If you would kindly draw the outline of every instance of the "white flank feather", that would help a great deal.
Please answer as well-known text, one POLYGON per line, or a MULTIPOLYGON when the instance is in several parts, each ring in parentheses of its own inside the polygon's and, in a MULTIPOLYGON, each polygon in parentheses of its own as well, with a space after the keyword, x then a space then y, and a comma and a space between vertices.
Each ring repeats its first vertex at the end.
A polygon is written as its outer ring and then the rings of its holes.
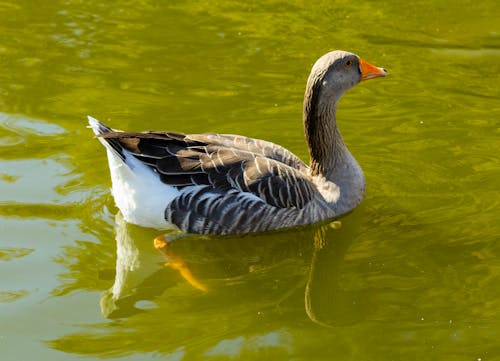
MULTIPOLYGON (((159 175, 147 166, 138 160, 124 149, 125 163, 121 158, 103 138, 98 137, 99 141, 106 147, 112 183, 112 193, 116 204, 122 213, 127 222, 147 227, 162 229, 172 228, 174 226, 167 222, 164 217, 164 213, 167 206, 180 192, 175 188, 165 184, 160 180, 159 175)), ((100 134, 99 127, 99 122, 95 119, 89 116, 89 124, 96 134, 100 134)))

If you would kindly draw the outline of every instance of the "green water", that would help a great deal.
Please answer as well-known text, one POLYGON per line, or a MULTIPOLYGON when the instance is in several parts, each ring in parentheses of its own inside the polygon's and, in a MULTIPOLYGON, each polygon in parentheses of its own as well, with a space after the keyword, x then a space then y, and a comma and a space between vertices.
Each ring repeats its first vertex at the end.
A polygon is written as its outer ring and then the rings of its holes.
POLYGON ((5 360, 94 360, 104 358, 127 360, 500 360, 500 155, 500 7, 497 1, 350 1, 236 2, 232 1, 65 1, 0 1, 0 359, 5 360), (309 69, 319 56, 332 49, 346 49, 389 71, 390 76, 360 84, 342 99, 337 117, 346 142, 366 173, 368 191, 362 205, 333 225, 242 237, 215 238, 192 236, 174 242, 169 251, 170 263, 152 245, 158 232, 124 224, 113 203, 104 149, 84 126, 88 113, 116 128, 238 133, 279 143, 307 160, 301 121, 302 96, 309 69))

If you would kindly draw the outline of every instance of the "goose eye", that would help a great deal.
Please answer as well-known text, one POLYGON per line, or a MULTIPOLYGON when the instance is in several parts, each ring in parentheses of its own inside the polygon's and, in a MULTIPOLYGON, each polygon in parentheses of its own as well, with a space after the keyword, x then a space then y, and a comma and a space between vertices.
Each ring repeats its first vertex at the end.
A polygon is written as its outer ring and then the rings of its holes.
POLYGON ((353 64, 353 61, 349 59, 349 61, 348 59, 345 64, 348 68, 349 67, 353 64))

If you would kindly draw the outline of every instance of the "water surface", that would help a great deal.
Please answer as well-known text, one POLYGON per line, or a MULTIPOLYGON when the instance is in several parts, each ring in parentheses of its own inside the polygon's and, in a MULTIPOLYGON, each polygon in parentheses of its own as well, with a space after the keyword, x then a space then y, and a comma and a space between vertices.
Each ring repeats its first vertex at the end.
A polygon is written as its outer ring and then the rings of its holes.
POLYGON ((24 1, 0 1, 0 347, 3 359, 69 360, 73 359, 168 360, 500 360, 500 226, 498 221, 500 165, 500 9, 496 1, 418 1, 410 4, 386 1, 256 2, 249 4, 243 2, 77 1, 24 1), (86 128, 85 117, 88 113, 116 128, 135 130, 158 129, 183 131, 237 133, 280 143, 307 161, 301 121, 302 96, 310 67, 319 56, 333 49, 346 49, 389 71, 390 76, 360 84, 342 99, 337 118, 346 142, 366 173, 368 189, 364 202, 353 212, 330 225, 242 237, 185 237, 158 252, 152 244, 159 232, 124 224, 109 193, 110 182, 103 149, 86 128))

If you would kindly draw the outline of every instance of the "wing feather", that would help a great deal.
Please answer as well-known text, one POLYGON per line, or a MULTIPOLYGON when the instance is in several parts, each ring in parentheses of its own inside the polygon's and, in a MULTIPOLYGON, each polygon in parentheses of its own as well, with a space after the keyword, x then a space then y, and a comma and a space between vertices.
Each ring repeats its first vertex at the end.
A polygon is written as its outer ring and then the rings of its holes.
POLYGON ((281 208, 304 208, 317 192, 307 173, 307 167, 300 159, 284 148, 269 142, 235 135, 203 134, 188 135, 170 132, 150 132, 136 133, 115 131, 102 134, 106 138, 112 138, 141 161, 159 173, 160 178, 164 183, 179 187, 194 185, 210 185, 214 190, 227 191, 231 189, 252 193, 270 205, 281 208))

